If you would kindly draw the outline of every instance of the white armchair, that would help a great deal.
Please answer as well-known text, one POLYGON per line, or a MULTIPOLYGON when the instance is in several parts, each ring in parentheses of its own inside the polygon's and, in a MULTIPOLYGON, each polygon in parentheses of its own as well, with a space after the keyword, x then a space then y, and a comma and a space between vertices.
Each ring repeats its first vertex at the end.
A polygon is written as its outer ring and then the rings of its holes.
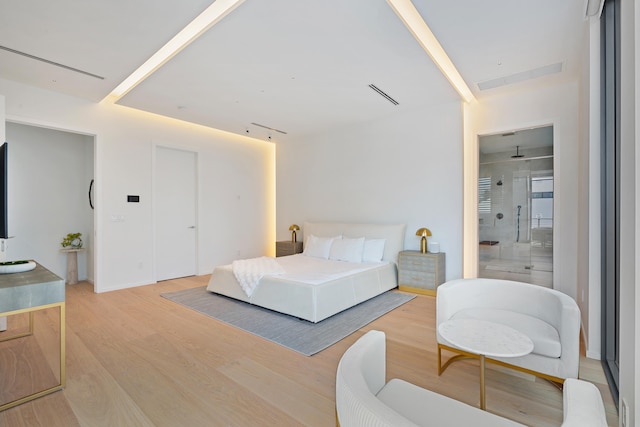
MULTIPOLYGON (((533 352, 525 356, 513 358, 487 358, 487 362, 493 362, 560 383, 567 378, 578 378, 579 357, 580 312, 576 303, 571 297, 558 291, 540 286, 520 282, 491 279, 459 279, 450 281, 438 287, 436 302, 436 329, 442 323, 451 319, 473 318, 507 325, 527 335, 534 343, 533 352)), ((462 352, 437 333, 438 351, 438 360, 440 360, 442 349, 462 352)))
MULTIPOLYGON (((349 348, 342 357, 337 368, 336 381, 336 402, 337 424, 342 427, 393 427, 436 426, 440 427, 469 426, 481 427, 522 426, 518 423, 455 400, 399 379, 393 379, 386 383, 386 348, 385 333, 373 330, 368 332, 349 348)), ((593 384, 578 380, 567 380, 564 389, 564 422, 561 427, 607 427, 603 404, 599 392, 593 384)))

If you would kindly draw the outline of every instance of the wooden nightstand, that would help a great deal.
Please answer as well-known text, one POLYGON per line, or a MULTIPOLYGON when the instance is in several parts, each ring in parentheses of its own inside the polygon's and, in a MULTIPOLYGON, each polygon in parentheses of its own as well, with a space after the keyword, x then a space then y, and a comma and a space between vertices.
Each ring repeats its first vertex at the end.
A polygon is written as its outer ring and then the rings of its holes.
POLYGON ((303 245, 302 241, 298 242, 284 241, 276 241, 276 257, 292 255, 298 253, 302 253, 303 249, 303 245))
POLYGON ((436 295, 437 286, 445 282, 445 253, 422 253, 419 251, 400 251, 398 259, 398 278, 399 290, 431 295, 436 295))

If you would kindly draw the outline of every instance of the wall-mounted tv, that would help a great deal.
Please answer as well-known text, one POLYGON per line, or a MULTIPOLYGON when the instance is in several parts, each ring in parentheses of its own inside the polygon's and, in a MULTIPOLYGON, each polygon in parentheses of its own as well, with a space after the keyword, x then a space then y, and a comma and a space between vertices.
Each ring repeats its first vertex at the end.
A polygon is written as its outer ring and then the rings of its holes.
POLYGON ((8 199, 8 189, 7 185, 8 167, 8 143, 6 142, 0 146, 0 238, 5 239, 9 238, 8 225, 8 207, 7 203, 8 199))

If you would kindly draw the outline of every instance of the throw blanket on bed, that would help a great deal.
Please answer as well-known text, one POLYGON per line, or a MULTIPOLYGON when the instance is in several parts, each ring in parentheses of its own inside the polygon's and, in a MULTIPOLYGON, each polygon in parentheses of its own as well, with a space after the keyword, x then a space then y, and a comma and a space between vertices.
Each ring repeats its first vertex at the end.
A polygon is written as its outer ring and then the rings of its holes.
POLYGON ((257 258, 239 260, 233 261, 232 266, 233 272, 241 287, 248 296, 251 296, 260 279, 265 275, 279 275, 284 273, 285 271, 275 259, 275 258, 265 256, 257 258))

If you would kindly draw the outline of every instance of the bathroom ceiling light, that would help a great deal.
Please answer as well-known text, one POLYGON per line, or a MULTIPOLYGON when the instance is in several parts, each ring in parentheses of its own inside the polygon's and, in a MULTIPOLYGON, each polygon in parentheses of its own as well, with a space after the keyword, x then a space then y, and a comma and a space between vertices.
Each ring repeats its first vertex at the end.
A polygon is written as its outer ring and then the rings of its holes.
POLYGON ((387 0, 388 3, 419 43, 425 52, 426 52, 464 100, 469 103, 475 101, 475 97, 439 42, 410 0, 387 0))
POLYGON ((158 69, 183 49, 240 5, 245 0, 216 0, 206 9, 153 55, 144 63, 113 90, 102 102, 115 103, 135 87, 158 69))
POLYGON ((511 156, 511 158, 521 158, 525 156, 521 154, 519 152, 519 146, 516 146, 516 154, 511 156))

